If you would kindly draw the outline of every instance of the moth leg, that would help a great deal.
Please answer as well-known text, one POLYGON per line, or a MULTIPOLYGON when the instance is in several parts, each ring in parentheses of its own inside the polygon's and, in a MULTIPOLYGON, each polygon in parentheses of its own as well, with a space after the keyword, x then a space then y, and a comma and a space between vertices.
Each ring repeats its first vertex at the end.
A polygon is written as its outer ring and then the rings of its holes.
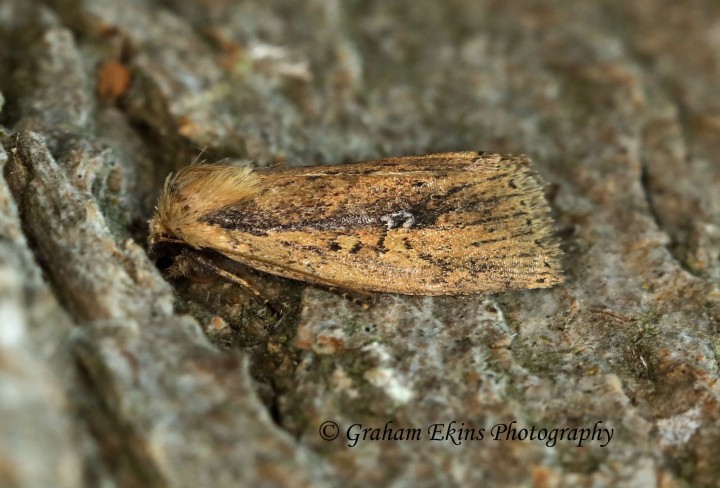
POLYGON ((332 281, 324 279, 320 279, 316 276, 299 270, 292 270, 276 263, 270 263, 266 261, 261 261, 252 257, 239 253, 225 253, 227 257, 245 264, 251 267, 260 269, 264 271, 308 283, 322 288, 337 294, 357 305, 364 309, 368 309, 375 300, 376 294, 355 289, 351 289, 332 281), (263 266, 257 266, 260 262, 263 266))
POLYGON ((258 300, 264 305, 270 309, 275 316, 280 317, 284 315, 285 311, 280 307, 276 307, 274 300, 266 295, 252 283, 234 274, 215 265, 215 264, 208 260, 196 255, 192 257, 199 263, 211 269, 218 275, 251 291, 258 300))
POLYGON ((341 288, 332 286, 328 286, 328 290, 341 296, 345 299, 360 307, 365 310, 369 309, 375 299, 375 295, 374 294, 358 290, 341 288))

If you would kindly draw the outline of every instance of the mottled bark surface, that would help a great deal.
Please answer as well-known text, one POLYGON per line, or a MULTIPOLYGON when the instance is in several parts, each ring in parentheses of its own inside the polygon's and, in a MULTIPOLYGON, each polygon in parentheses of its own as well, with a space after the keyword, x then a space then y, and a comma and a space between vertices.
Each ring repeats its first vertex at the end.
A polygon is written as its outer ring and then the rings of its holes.
POLYGON ((0 485, 5 486, 439 486, 719 486, 720 464, 720 3, 708 1, 517 2, 456 0, 446 2, 158 0, 3 0, 0 4, 0 122, 2 126, 0 197, 0 485), (328 291, 280 279, 255 277, 290 310, 280 320, 244 290, 225 282, 166 282, 145 253, 146 222, 166 173, 197 159, 293 165, 322 164, 450 150, 480 150, 529 154, 546 180, 565 254, 566 284, 550 289, 461 298, 380 296, 366 309, 328 291), (493 426, 514 422, 517 429, 613 428, 612 440, 557 441, 494 439, 493 426), (421 440, 378 440, 389 421, 392 429, 420 429, 421 440), (482 440, 464 440, 462 432, 447 433, 451 421, 464 428, 485 429, 482 440), (340 437, 324 441, 319 430, 325 421, 337 422, 340 437), (380 429, 353 445, 354 424, 380 429), (445 424, 441 434, 430 440, 433 424, 445 424))

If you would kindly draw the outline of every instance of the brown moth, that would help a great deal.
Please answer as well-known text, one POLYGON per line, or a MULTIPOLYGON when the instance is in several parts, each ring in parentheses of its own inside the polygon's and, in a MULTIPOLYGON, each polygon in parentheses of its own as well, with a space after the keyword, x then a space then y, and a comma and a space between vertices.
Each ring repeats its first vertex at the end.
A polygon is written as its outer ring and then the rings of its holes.
POLYGON ((222 266, 230 260, 271 274, 337 289, 417 295, 461 295, 499 292, 513 289, 546 288, 562 282, 561 253, 538 176, 531 169, 527 157, 475 152, 456 152, 413 157, 402 157, 342 165, 270 169, 209 165, 189 166, 168 177, 150 224, 150 251, 164 260, 171 276, 186 275, 198 270, 211 271, 250 288, 254 287, 222 266))

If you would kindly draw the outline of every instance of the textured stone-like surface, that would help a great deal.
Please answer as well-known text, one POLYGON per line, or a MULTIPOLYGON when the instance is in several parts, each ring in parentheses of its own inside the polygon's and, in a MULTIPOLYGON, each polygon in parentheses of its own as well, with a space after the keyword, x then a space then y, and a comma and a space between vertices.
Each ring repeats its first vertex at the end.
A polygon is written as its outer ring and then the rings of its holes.
POLYGON ((11 486, 93 486, 318 485, 647 486, 717 486, 720 457, 720 107, 716 84, 720 76, 720 5, 703 1, 500 2, 496 1, 347 2, 209 1, 9 0, 0 4, 0 75, 3 179, 0 190, 0 484, 11 486), (279 319, 233 284, 165 282, 144 253, 145 223, 165 174, 199 157, 212 162, 227 158, 264 165, 320 164, 446 150, 480 150, 527 153, 545 179, 566 255, 567 283, 552 289, 460 298, 378 296, 367 310, 327 291, 266 277, 262 284, 283 300, 288 311, 279 319), (555 429, 600 426, 613 429, 612 440, 585 443, 493 440, 491 427, 516 421, 516 426, 555 429), (483 440, 428 440, 428 427, 453 422, 463 428, 485 429, 483 440), (423 440, 353 440, 363 428, 421 429, 423 440), (339 425, 339 439, 323 441, 319 426, 330 419, 339 425))

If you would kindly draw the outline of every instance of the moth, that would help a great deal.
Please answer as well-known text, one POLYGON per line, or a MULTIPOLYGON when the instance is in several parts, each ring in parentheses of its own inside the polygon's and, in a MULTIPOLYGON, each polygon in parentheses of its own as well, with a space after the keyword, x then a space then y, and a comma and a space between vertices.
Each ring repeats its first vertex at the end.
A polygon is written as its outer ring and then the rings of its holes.
POLYGON ((540 181, 525 156, 475 152, 454 152, 327 166, 263 169, 215 165, 190 165, 167 178, 150 224, 149 249, 171 276, 191 275, 197 272, 215 273, 257 291, 252 284, 231 271, 226 263, 238 263, 261 271, 333 289, 434 296, 494 293, 513 289, 546 288, 562 282, 561 252, 540 181))

